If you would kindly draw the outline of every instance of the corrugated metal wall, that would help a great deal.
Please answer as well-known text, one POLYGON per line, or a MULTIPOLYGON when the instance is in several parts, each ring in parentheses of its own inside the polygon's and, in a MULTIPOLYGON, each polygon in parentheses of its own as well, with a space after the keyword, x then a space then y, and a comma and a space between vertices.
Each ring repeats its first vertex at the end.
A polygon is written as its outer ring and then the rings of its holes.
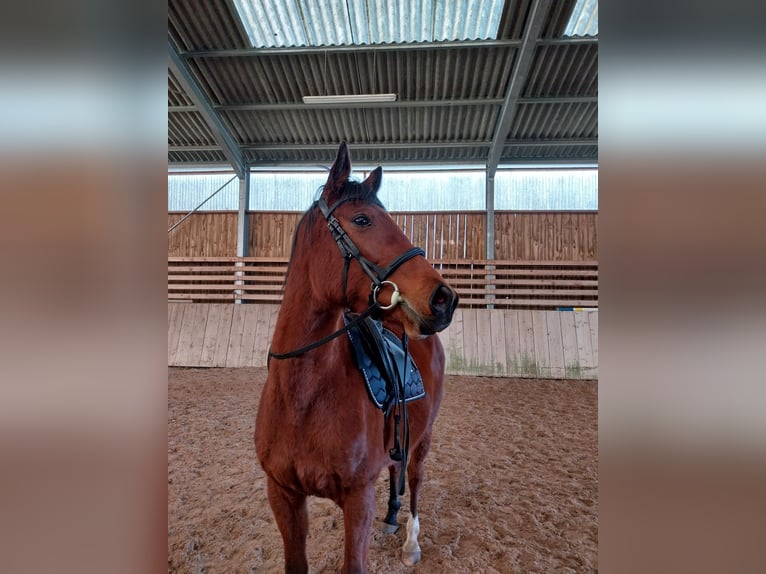
POLYGON ((483 211, 485 207, 484 172, 446 172, 416 173, 408 173, 384 172, 382 185, 379 197, 389 211, 483 211))
POLYGON ((546 171, 534 170, 520 170, 518 171, 498 171, 495 180, 495 210, 534 211, 572 211, 583 210, 594 211, 598 210, 598 170, 550 170, 546 171))
POLYGON ((225 185, 223 189, 202 206, 201 211, 221 211, 238 209, 238 200, 239 184, 236 178, 227 185, 224 184, 233 177, 234 173, 223 173, 219 174, 168 174, 168 211, 190 211, 198 206, 219 188, 225 185))
MULTIPOLYGON (((598 172, 594 169, 576 169, 572 170, 498 170, 495 179, 495 210, 568 211, 582 210, 593 211, 598 210, 598 172)), ((485 211, 485 180, 483 171, 396 172, 385 171, 380 196, 389 211, 485 211)), ((326 172, 256 172, 251 175, 251 190, 249 207, 250 211, 305 211, 316 198, 319 190, 326 180, 326 172)), ((169 175, 168 180, 168 211, 191 211, 228 180, 232 174, 197 174, 193 175, 169 175)), ((227 186, 203 207, 202 211, 236 210, 238 205, 238 184, 236 180, 227 186)), ((352 174, 360 180, 367 176, 366 171, 352 174)))

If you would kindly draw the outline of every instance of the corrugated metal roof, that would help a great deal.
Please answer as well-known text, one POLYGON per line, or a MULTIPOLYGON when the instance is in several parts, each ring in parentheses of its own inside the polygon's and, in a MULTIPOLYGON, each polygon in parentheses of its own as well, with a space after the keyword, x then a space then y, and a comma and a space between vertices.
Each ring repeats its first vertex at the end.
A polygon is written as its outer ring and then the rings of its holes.
POLYGON ((355 45, 425 42, 496 38, 504 0, 389 0, 385 1, 365 0, 232 0, 246 30, 251 44, 255 48, 278 47, 355 45))
POLYGON ((249 46, 248 40, 239 18, 231 3, 227 0, 168 0, 168 32, 171 40, 182 49, 219 49, 244 48, 249 46))
POLYGON ((575 44, 573 45, 543 45, 538 47, 532 67, 523 93, 527 97, 575 96, 598 95, 598 46, 594 44, 575 44))
POLYGON ((564 32, 564 36, 598 36, 598 0, 577 0, 566 28, 564 32))
POLYGON ((523 161, 536 162, 546 161, 550 163, 563 163, 579 161, 596 162, 598 155, 598 147, 594 145, 588 146, 562 146, 534 145, 510 147, 504 148, 500 163, 522 162, 523 161))
POLYGON ((218 165, 227 164, 227 159, 225 155, 222 151, 181 151, 175 150, 168 152, 168 161, 169 165, 181 166, 186 165, 200 165, 205 164, 218 165))
MULTIPOLYGON (((486 158, 489 145, 485 147, 469 148, 464 147, 448 148, 432 147, 405 149, 383 146, 372 149, 351 148, 354 163, 389 165, 396 165, 400 163, 447 164, 451 163, 468 164, 481 164, 486 158)), ((334 147, 326 149, 284 149, 250 150, 246 151, 246 158, 256 165, 303 164, 318 165, 330 165, 334 159, 337 151, 334 147)))
POLYGON ((302 103, 302 96, 347 93, 396 93, 400 101, 483 98, 502 98, 506 87, 507 78, 512 66, 515 51, 511 46, 479 50, 457 49, 433 51, 403 51, 359 54, 345 53, 248 57, 236 57, 221 59, 204 58, 194 62, 210 90, 215 104, 302 103))
POLYGON ((510 131, 510 139, 515 140, 544 140, 553 141, 561 139, 597 138, 597 107, 593 102, 584 104, 528 104, 520 106, 510 131))
POLYGON ((192 101, 187 95, 180 86, 177 80, 170 70, 168 72, 168 107, 177 106, 185 106, 194 104, 192 101))
POLYGON ((333 144, 342 140, 353 142, 374 142, 379 144, 478 141, 487 141, 491 139, 497 106, 457 106, 453 107, 386 109, 354 109, 348 110, 332 109, 262 112, 224 112, 222 115, 244 146, 273 143, 333 144))
MULTIPOLYGON (((374 24, 367 28, 370 44, 363 46, 331 45, 329 38, 311 36, 313 27, 324 33, 333 2, 318 0, 294 0, 283 8, 273 1, 265 11, 283 9, 277 20, 288 22, 289 10, 303 10, 307 27, 305 48, 252 48, 231 0, 168 0, 169 40, 248 162, 269 164, 330 163, 339 141, 348 140, 355 160, 390 165, 419 162, 432 163, 485 164, 517 57, 533 0, 482 1, 453 0, 461 9, 478 11, 502 4, 497 30, 498 40, 442 44, 414 43, 375 44, 385 28, 396 38, 415 38, 417 21, 425 22, 423 15, 445 6, 444 30, 462 29, 466 37, 484 35, 445 0, 417 3, 422 12, 412 17, 408 2, 371 2, 374 24), (392 105, 335 107, 307 106, 301 102, 304 95, 376 93, 394 92, 399 100, 392 105), (310 16, 313 10, 326 16, 310 16), (326 44, 311 48, 311 42, 326 44)), ((598 42, 595 38, 562 38, 576 0, 553 0, 538 39, 532 44, 533 58, 529 73, 522 78, 520 99, 513 104, 512 122, 499 161, 597 161, 598 42)), ((216 133, 170 73, 168 81, 168 160, 172 165, 226 163, 216 133)), ((350 0, 335 7, 351 14, 365 4, 365 0, 350 0)))
POLYGON ((215 141, 210 131, 208 126, 202 117, 198 112, 185 112, 175 114, 174 121, 168 123, 168 138, 171 145, 179 146, 183 145, 194 146, 204 146, 215 145, 215 141))
MULTIPOLYGON (((352 148, 355 164, 396 166, 400 164, 419 164, 428 165, 437 164, 484 165, 490 143, 470 147, 460 146, 451 147, 425 146, 415 147, 381 146, 372 148, 352 148)), ((503 150, 500 163, 531 163, 544 162, 548 164, 576 162, 595 163, 599 148, 595 145, 570 145, 526 144, 510 143, 503 150)), ((264 149, 247 149, 244 154, 246 160, 255 166, 304 165, 330 165, 335 157, 336 149, 334 145, 320 149, 271 146, 264 149)), ((226 159, 222 151, 209 149, 189 151, 174 148, 169 154, 169 163, 174 165, 226 164, 226 159)))

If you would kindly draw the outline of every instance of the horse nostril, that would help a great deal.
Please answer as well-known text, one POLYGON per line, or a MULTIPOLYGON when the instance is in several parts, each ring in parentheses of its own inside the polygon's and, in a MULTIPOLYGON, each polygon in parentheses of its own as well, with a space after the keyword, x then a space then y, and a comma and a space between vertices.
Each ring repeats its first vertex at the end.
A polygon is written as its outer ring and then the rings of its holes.
POLYGON ((431 309, 434 314, 451 314, 454 309, 456 302, 456 296, 452 290, 444 284, 440 284, 435 290, 432 295, 430 303, 431 309))

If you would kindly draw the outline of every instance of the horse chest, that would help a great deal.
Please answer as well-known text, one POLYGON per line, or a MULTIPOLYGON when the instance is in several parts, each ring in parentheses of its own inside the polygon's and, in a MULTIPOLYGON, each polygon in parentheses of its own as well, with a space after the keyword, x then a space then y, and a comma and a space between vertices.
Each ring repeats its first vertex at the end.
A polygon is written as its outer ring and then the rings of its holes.
POLYGON ((375 478, 387 463, 386 452, 383 443, 383 416, 368 399, 361 380, 352 382, 336 380, 334 392, 310 393, 305 384, 300 397, 285 384, 263 399, 256 427, 261 461, 267 472, 282 483, 299 483, 300 489, 308 493, 336 499, 344 491, 375 478))

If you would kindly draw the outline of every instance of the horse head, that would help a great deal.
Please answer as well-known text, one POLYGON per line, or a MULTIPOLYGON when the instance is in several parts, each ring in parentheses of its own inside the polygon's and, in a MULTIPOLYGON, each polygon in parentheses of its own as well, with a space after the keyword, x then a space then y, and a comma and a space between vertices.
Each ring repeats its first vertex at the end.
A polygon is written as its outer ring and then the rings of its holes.
POLYGON ((411 338, 420 338, 442 330, 448 326, 458 301, 458 296, 424 257, 423 252, 414 247, 386 210, 377 195, 382 181, 382 167, 377 167, 361 182, 350 180, 351 164, 348 149, 344 141, 340 146, 320 198, 312 209, 318 210, 324 217, 317 219, 325 229, 313 232, 313 251, 325 255, 312 258, 311 281, 313 286, 324 291, 329 303, 343 305, 356 312, 362 312, 374 300, 380 304, 387 322, 401 325, 411 338))

